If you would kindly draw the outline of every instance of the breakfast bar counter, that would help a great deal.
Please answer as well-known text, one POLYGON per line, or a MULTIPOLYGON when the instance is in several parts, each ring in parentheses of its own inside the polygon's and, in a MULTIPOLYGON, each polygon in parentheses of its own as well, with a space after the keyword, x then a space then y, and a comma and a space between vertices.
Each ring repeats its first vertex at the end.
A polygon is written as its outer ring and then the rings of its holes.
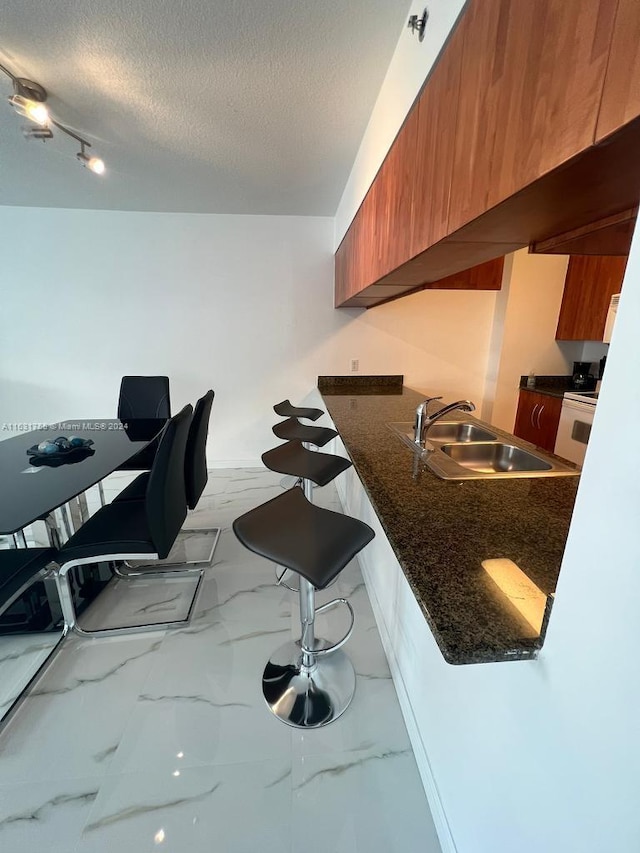
MULTIPOLYGON (((358 476, 446 662, 456 665, 533 658, 544 641, 545 627, 534 627, 519 608, 512 575, 509 590, 502 589, 486 569, 487 561, 500 561, 521 571, 527 590, 537 588, 543 600, 555 591, 579 480, 576 476, 457 481, 440 479, 425 466, 422 456, 403 443, 388 424, 413 421, 416 408, 426 395, 392 382, 350 384, 347 378, 319 378, 319 391, 358 476)), ((502 440, 510 435, 491 427, 502 440)), ((459 420, 470 416, 457 413, 459 420)))

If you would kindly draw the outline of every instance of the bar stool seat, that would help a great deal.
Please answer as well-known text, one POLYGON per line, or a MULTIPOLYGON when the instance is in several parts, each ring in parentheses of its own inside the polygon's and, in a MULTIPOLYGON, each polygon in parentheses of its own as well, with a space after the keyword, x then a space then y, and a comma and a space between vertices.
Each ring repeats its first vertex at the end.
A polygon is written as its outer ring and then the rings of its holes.
POLYGON ((288 399, 273 406, 274 412, 281 417, 290 418, 303 418, 315 421, 324 414, 323 410, 316 408, 297 407, 292 405, 288 399))
POLYGON ((293 488, 248 512, 233 522, 234 532, 243 545, 253 552, 290 569, 304 577, 317 589, 324 589, 363 547, 373 539, 374 533, 369 526, 346 515, 319 507, 308 501, 299 488, 293 488))
POLYGON ((240 542, 252 551, 298 573, 300 577, 300 601, 301 639, 297 642, 286 643, 272 654, 263 673, 263 694, 270 709, 281 721, 298 728, 314 728, 328 724, 339 717, 349 705, 355 692, 355 673, 349 659, 340 648, 350 636, 353 626, 353 611, 346 599, 337 599, 315 609, 315 590, 327 587, 354 556, 372 540, 375 534, 369 526, 359 520, 313 505, 298 487, 290 490, 248 512, 233 522, 233 529, 240 542), (351 625, 342 640, 327 647, 313 635, 315 615, 339 604, 345 604, 351 613, 351 625))
MULTIPOLYGON (((285 479, 291 480, 288 489, 293 485, 300 485, 303 489, 306 498, 311 501, 313 485, 324 486, 352 465, 351 461, 343 457, 325 453, 311 451, 298 441, 290 441, 263 454, 261 458, 266 467, 270 470, 288 475, 285 479)), ((281 585, 292 592, 299 592, 299 588, 288 583, 284 579, 287 572, 286 567, 280 571, 276 565, 275 573, 277 585, 281 585)))
POLYGON ((299 441, 289 441, 266 452, 261 457, 264 464, 268 469, 278 473, 287 474, 305 480, 309 480, 320 486, 324 486, 352 465, 350 460, 336 455, 310 451, 299 441))
POLYGON ((306 425, 301 424, 294 418, 292 417, 275 425, 272 429, 273 433, 279 438, 286 440, 296 440, 313 444, 321 448, 338 435, 336 430, 326 427, 306 425))

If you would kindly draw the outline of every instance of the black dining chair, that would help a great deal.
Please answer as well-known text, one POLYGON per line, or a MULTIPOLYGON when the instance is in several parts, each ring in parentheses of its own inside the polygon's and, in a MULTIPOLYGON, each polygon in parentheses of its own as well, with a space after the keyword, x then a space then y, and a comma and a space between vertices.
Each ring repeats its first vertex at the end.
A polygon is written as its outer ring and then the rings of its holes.
MULTIPOLYGON (((209 390, 196 403, 189 431, 185 456, 185 488, 187 504, 190 510, 195 509, 208 481, 208 474, 206 458, 206 447, 211 410, 215 395, 213 390, 209 390)), ((148 564, 144 561, 127 561, 127 565, 133 570, 144 569, 149 565, 155 570, 170 569, 175 570, 182 566, 211 563, 220 534, 220 528, 213 528, 189 528, 183 529, 175 544, 171 554, 165 560, 148 564)), ((115 500, 115 502, 137 500, 144 496, 149 476, 146 472, 139 475, 115 500)), ((134 574, 130 570, 127 575, 134 574)))
MULTIPOLYGON (((121 381, 117 414, 118 419, 124 423, 136 420, 156 420, 169 419, 171 415, 169 380, 168 376, 124 376, 121 381)), ((150 470, 158 447, 159 439, 152 442, 132 458, 119 466, 118 470, 150 470)))
POLYGON ((187 515, 187 505, 184 474, 185 454, 193 408, 189 404, 177 415, 170 419, 163 433, 146 485, 144 496, 135 500, 115 501, 101 509, 76 532, 59 551, 56 561, 59 566, 56 577, 62 609, 67 627, 82 635, 97 636, 171 627, 181 627, 189 623, 204 573, 200 570, 187 616, 183 620, 126 627, 88 630, 79 626, 69 578, 70 571, 76 567, 106 561, 121 562, 134 559, 157 560, 167 557, 187 515))
POLYGON ((117 416, 119 420, 124 421, 136 419, 156 419, 171 418, 169 385, 169 378, 165 376, 124 376, 121 381, 117 416))

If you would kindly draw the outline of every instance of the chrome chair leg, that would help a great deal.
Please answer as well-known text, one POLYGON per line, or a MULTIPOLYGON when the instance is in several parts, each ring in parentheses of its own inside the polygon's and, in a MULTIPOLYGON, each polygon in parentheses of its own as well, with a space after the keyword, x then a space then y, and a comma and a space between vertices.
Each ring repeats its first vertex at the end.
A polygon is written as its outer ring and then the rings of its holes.
POLYGON ((59 508, 61 514, 66 535, 67 539, 70 539, 74 532, 70 521, 68 509, 66 503, 59 508))
POLYGON ((209 566, 211 562, 220 538, 221 528, 182 528, 168 556, 164 559, 151 562, 146 560, 127 560, 123 563, 127 568, 127 572, 122 572, 122 576, 138 576, 147 575, 151 572, 163 573, 161 572, 181 573, 197 571, 196 567, 209 566), (193 547, 189 548, 189 539, 193 540, 193 547), (202 534, 195 537, 191 534, 202 534), (196 553, 199 547, 201 552, 196 553))
MULTIPOLYGON (((94 629, 89 630, 82 627, 78 621, 69 574, 72 569, 81 566, 90 565, 84 558, 67 562, 58 568, 55 574, 56 584, 66 628, 81 636, 88 637, 104 637, 125 635, 156 630, 162 630, 185 627, 190 623, 204 576, 204 571, 200 570, 196 586, 187 615, 184 619, 157 623, 152 623, 116 628, 94 629)), ((126 559, 133 559, 135 555, 114 554, 102 556, 100 562, 122 561, 126 559)))
POLYGON ((86 494, 83 491, 67 504, 71 516, 72 528, 74 532, 77 532, 84 523, 88 520, 89 516, 86 494))
POLYGON ((53 513, 49 513, 43 519, 49 542, 51 546, 57 549, 61 548, 61 541, 60 532, 55 517, 53 513))
POLYGON ((27 548, 28 546, 24 529, 22 529, 12 534, 13 538, 14 548, 27 548))

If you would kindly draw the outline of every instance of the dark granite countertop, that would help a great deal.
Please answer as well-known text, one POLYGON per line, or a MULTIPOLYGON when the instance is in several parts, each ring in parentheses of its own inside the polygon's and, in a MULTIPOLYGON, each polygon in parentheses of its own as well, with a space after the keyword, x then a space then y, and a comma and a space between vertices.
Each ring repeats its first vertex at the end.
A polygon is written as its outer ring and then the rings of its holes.
POLYGON ((377 394, 375 395, 402 395, 404 375, 367 375, 357 376, 351 375, 349 376, 318 376, 318 389, 322 394, 342 395, 346 394, 351 396, 377 394))
POLYGON ((439 480, 387 425, 392 422, 412 422, 416 406, 426 396, 407 388, 391 396, 388 387, 369 386, 369 394, 363 395, 361 387, 349 396, 347 384, 335 391, 322 391, 323 399, 445 659, 452 665, 533 658, 542 641, 484 571, 481 561, 492 558, 509 558, 547 595, 555 590, 578 484, 578 477, 456 481, 439 480))
POLYGON ((563 397, 566 391, 574 390, 571 376, 536 376, 534 387, 528 388, 526 384, 528 376, 521 376, 520 385, 520 389, 555 397, 563 397))

